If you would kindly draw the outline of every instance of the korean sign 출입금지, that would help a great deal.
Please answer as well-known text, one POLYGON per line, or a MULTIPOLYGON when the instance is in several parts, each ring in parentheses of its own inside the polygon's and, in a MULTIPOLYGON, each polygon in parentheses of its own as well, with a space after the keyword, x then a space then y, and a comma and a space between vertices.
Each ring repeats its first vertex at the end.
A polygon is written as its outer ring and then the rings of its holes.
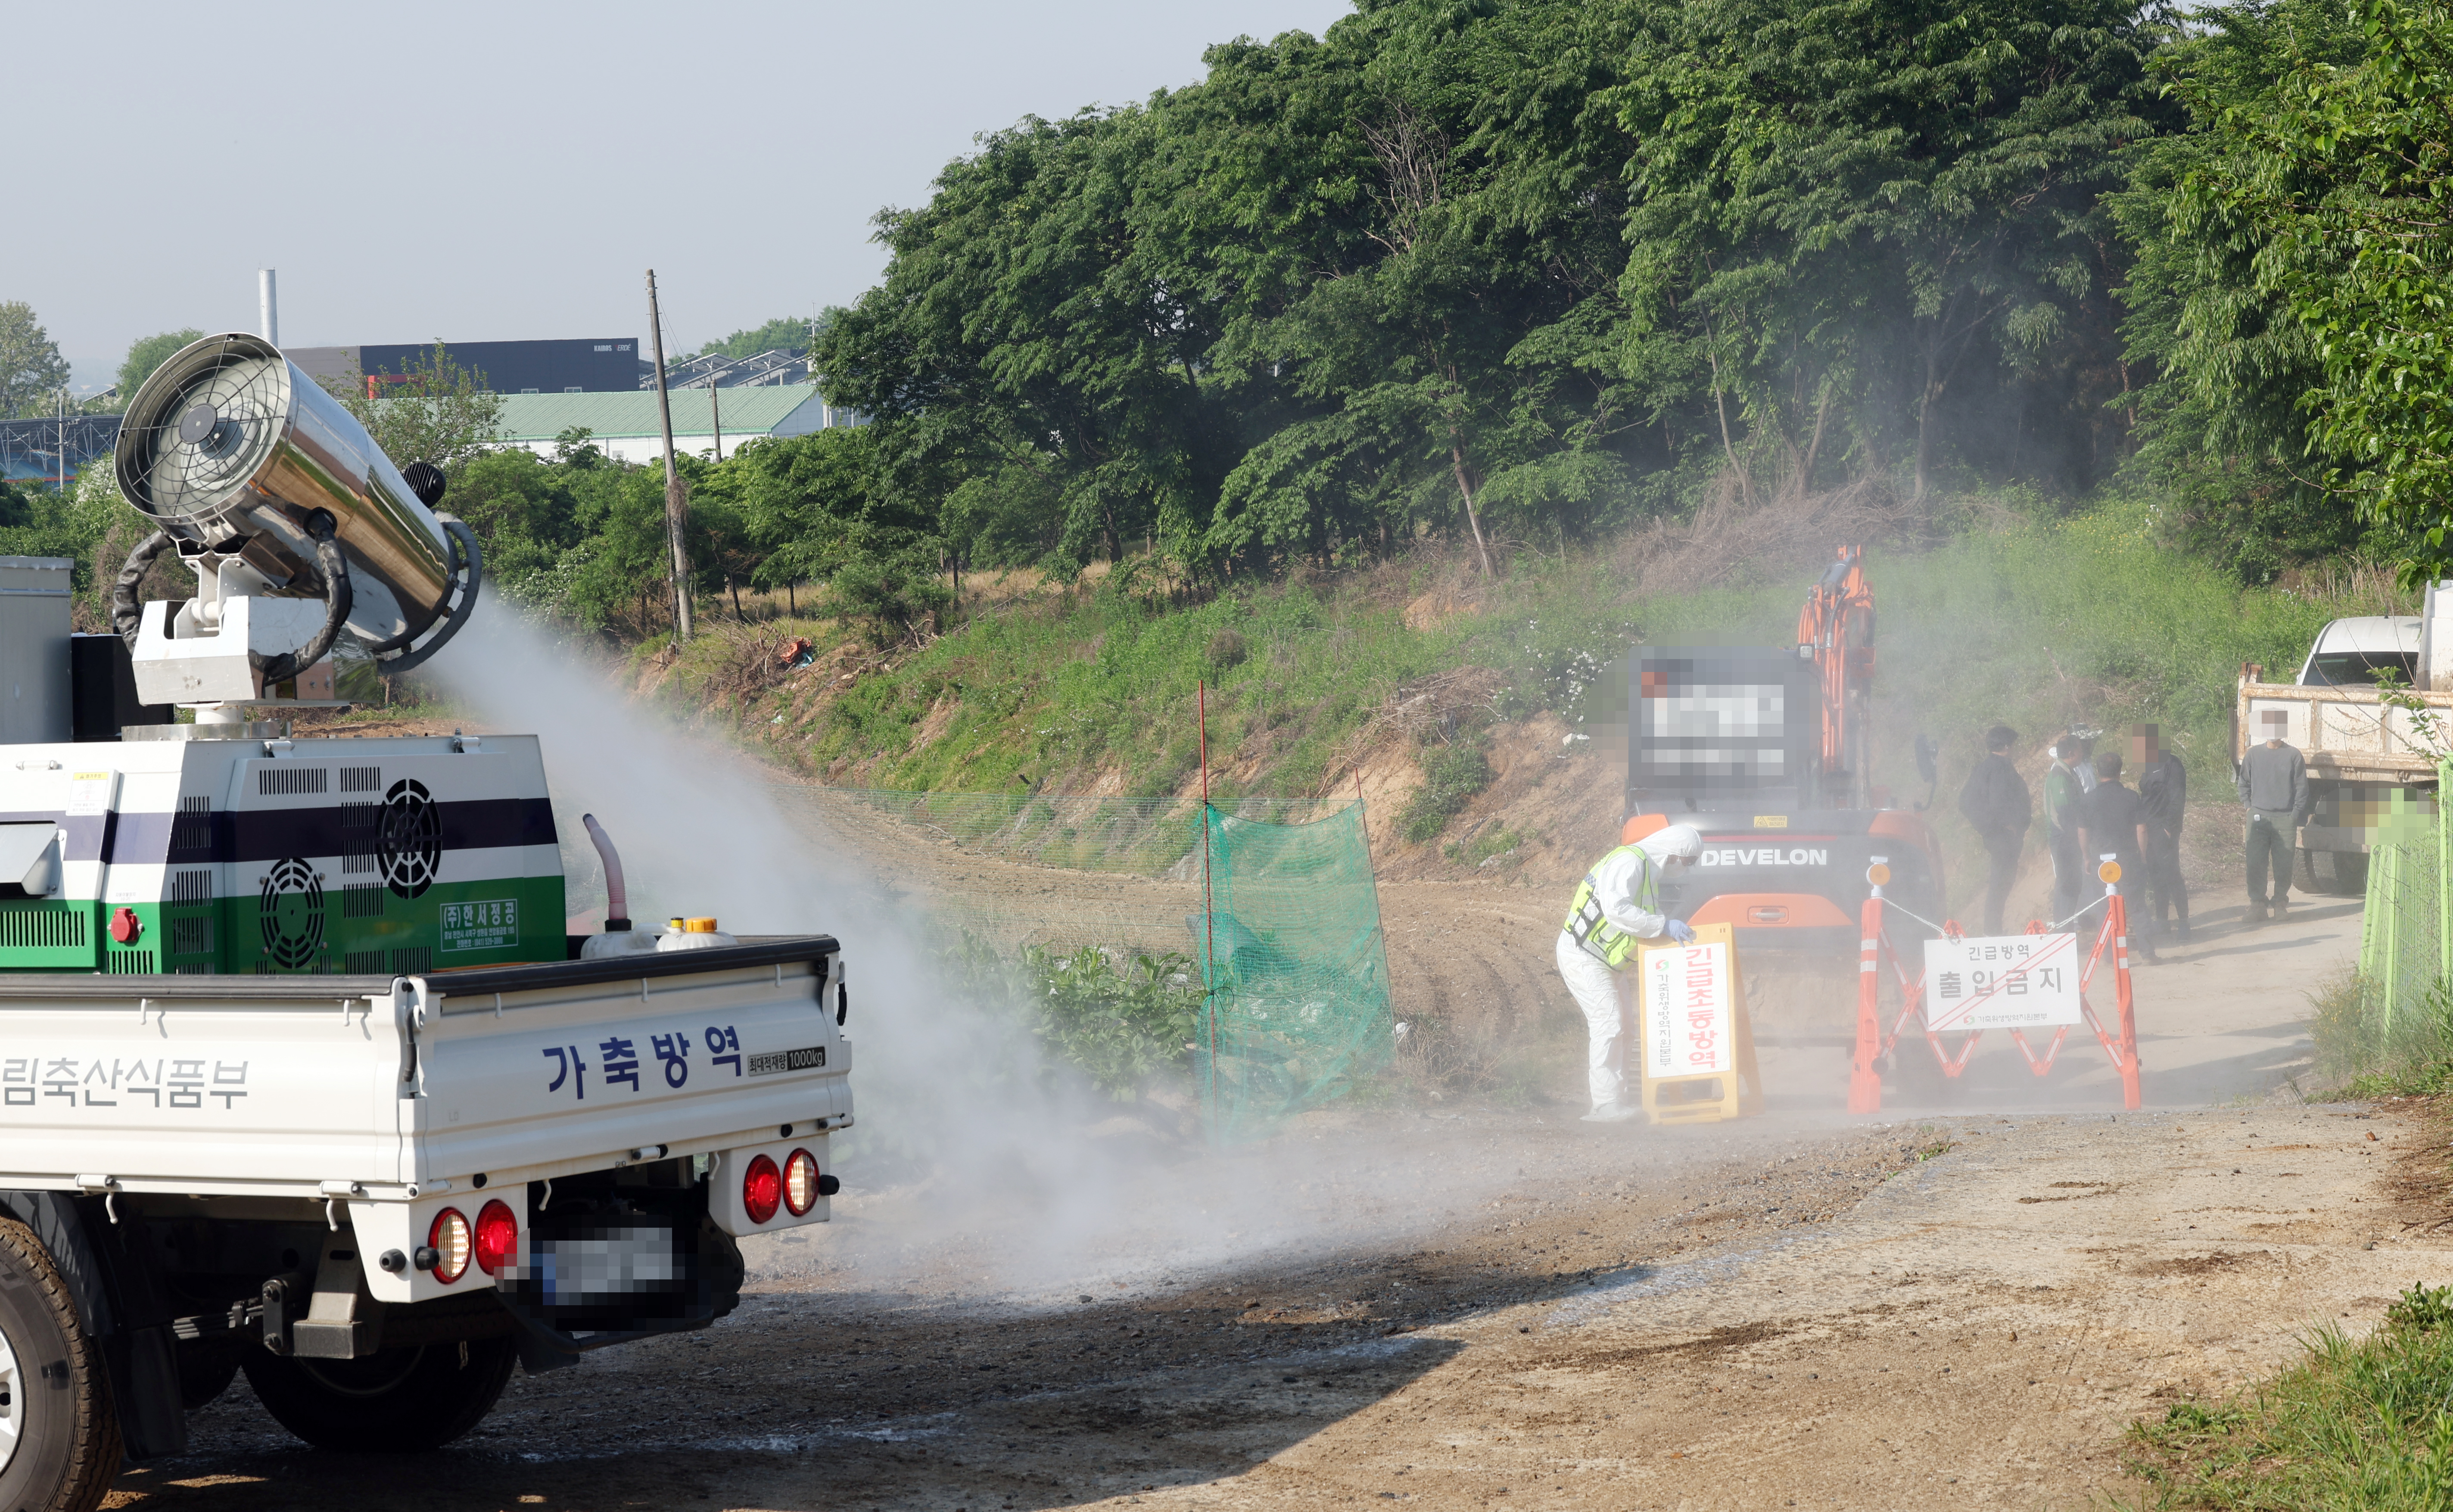
POLYGON ((2076 934, 2062 933, 1984 938, 1929 939, 1925 944, 1925 1001, 1926 1028, 1934 1031, 2072 1025, 2082 1022, 2080 982, 2083 966, 2076 934))

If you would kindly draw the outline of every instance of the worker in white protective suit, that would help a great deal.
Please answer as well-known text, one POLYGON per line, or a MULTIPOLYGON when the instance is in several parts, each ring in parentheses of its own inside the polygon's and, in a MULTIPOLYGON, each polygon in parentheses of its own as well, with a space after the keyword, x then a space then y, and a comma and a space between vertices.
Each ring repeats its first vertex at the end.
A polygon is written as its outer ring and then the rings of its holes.
POLYGON ((1639 1116, 1640 1106, 1625 1098, 1627 1031, 1619 998, 1618 976, 1641 941, 1692 943, 1695 933, 1685 922, 1665 917, 1660 910, 1659 884, 1693 865, 1702 848, 1700 833, 1688 825, 1669 825, 1636 843, 1615 848, 1596 863, 1577 889, 1555 950, 1559 970, 1586 1018, 1589 1039, 1588 1089, 1592 1106, 1585 1122, 1616 1122, 1639 1116))

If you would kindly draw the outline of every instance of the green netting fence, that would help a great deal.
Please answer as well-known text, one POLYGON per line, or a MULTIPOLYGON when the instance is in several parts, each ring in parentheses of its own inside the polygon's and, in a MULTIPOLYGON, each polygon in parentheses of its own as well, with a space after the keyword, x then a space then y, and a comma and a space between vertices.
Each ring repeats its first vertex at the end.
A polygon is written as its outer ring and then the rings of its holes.
POLYGON ((1193 916, 1207 999, 1193 1064, 1215 1138, 1232 1142, 1273 1126, 1290 1112, 1330 1102, 1385 1064, 1394 1044, 1382 922, 1358 804, 1305 825, 1271 824, 1212 809, 1206 811, 1208 911, 1193 916))
MULTIPOLYGON (((2449 1029, 2446 984, 2453 979, 2453 890, 2444 872, 2453 853, 2444 831, 2453 815, 2441 801, 2429 805, 2397 789, 2390 797, 2388 810, 2371 831, 2360 961, 2357 1021, 2337 1030, 2329 1055, 2346 1069, 2364 1070, 2409 1059, 2430 1057, 2452 1047, 2437 1044, 2449 1029)), ((2453 765, 2439 769, 2440 794, 2453 790, 2453 765)))
POLYGON ((1179 1048, 1215 1140, 1234 1143, 1265 1134, 1292 1115, 1339 1102, 1384 1068, 1395 1048, 1381 920, 1360 804, 1315 805, 1251 799, 1203 805, 1184 799, 887 791, 788 786, 777 797, 833 843, 863 853, 893 904, 934 915, 951 926, 934 933, 998 955, 1013 982, 1029 981, 1039 1011, 1066 1016, 1047 1030, 1110 1091, 1125 1088, 1155 1051, 1179 1048), (1182 1020, 1161 1044, 1153 1029, 1130 1044, 1110 1020, 1167 1021, 1182 1020))

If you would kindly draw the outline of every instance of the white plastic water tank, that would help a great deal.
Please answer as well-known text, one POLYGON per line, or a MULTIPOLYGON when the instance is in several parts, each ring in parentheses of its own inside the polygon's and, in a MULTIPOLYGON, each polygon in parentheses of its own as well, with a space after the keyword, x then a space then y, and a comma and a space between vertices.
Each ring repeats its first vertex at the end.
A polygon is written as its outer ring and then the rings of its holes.
POLYGON ((658 949, 658 936, 642 930, 626 929, 603 932, 588 937, 582 945, 581 960, 591 960, 614 958, 632 954, 652 953, 658 949))

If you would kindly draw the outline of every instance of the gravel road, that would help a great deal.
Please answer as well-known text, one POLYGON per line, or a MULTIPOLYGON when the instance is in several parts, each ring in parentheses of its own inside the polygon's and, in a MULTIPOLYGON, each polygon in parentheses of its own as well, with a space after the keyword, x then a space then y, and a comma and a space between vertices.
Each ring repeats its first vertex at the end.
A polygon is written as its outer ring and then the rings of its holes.
MULTIPOLYGON (((261 1414, 242 1382, 190 1421, 194 1453, 130 1469, 113 1504, 152 1508, 1254 1508, 1390 1501, 1442 1507, 2082 1507, 2117 1486, 2120 1428, 2179 1395, 2235 1386, 2287 1360, 2306 1325, 2367 1326, 2403 1284, 2444 1277, 2437 1136, 2413 1109, 2303 1105, 2305 997, 2356 945, 2357 906, 2331 903, 2259 931, 2203 907, 2199 940, 2139 977, 2149 1107, 2120 1113, 2100 1051, 2083 1041, 2042 1081, 1996 1044, 1960 1083, 1859 1121, 1842 1117, 1836 1051, 1769 1054, 1770 1113, 1735 1124, 1665 1130, 1583 1124, 1544 1109, 1383 1110, 1308 1120, 1266 1145, 1223 1156, 1153 1132, 1157 1112, 1067 1132, 1015 1126, 966 1177, 870 1187, 854 1169, 826 1228, 751 1245, 752 1296, 712 1331, 608 1350, 568 1371, 515 1380, 481 1431, 433 1456, 371 1462, 309 1451, 261 1414), (1025 1157, 1047 1147, 1104 1152, 1070 1191, 1025 1157)), ((1393 929, 1464 934, 1505 913, 1514 936, 1521 889, 1391 888, 1393 929)))

